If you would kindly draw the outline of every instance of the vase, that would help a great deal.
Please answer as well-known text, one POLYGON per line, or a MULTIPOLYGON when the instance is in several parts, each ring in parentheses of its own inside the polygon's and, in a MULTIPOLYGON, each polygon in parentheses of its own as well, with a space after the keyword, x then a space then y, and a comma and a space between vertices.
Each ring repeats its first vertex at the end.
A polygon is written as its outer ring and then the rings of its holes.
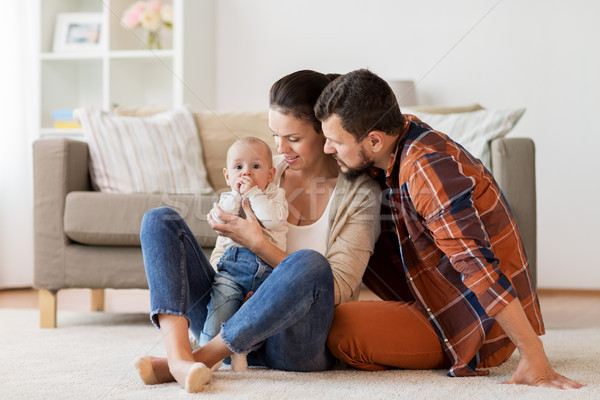
POLYGON ((147 39, 146 44, 148 49, 162 49, 161 45, 159 32, 158 30, 156 31, 148 31, 147 39))

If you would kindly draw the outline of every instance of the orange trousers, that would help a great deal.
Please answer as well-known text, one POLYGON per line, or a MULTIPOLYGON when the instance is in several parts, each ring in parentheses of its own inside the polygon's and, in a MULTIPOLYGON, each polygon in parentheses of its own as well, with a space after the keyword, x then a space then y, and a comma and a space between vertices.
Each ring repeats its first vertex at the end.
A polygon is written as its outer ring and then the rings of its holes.
POLYGON ((357 301, 342 304, 336 307, 333 323, 328 338, 327 345, 332 354, 349 365, 359 369, 373 371, 384 370, 392 367, 407 369, 446 369, 450 367, 450 362, 444 353, 438 338, 430 324, 413 303, 390 301, 357 301))

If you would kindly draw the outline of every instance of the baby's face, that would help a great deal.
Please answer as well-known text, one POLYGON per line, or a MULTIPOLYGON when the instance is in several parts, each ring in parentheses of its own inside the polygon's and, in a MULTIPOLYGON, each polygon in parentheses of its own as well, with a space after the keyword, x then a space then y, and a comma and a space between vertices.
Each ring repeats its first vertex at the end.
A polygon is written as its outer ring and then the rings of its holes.
POLYGON ((256 186, 263 191, 274 178, 275 170, 272 166, 272 160, 264 146, 259 144, 237 143, 229 150, 227 160, 227 168, 224 169, 224 173, 227 183, 231 189, 243 194, 254 186, 256 186))

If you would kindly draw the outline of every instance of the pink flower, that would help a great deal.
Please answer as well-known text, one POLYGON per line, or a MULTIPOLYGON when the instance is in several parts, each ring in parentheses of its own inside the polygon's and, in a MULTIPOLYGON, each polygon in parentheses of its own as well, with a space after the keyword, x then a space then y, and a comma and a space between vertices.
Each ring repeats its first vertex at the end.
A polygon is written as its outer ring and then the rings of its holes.
POLYGON ((126 10, 122 18, 122 24, 129 29, 133 29, 139 26, 141 22, 141 17, 146 7, 145 2, 143 1, 137 1, 131 6, 126 10))
POLYGON ((124 27, 130 29, 134 29, 140 26, 152 32, 158 31, 163 24, 168 28, 172 28, 172 9, 170 5, 164 3, 160 0, 154 0, 142 1, 140 0, 131 5, 124 13, 121 22, 124 27))
POLYGON ((163 5, 162 1, 158 0, 149 0, 146 7, 147 11, 148 11, 152 13, 159 14, 161 9, 163 5))

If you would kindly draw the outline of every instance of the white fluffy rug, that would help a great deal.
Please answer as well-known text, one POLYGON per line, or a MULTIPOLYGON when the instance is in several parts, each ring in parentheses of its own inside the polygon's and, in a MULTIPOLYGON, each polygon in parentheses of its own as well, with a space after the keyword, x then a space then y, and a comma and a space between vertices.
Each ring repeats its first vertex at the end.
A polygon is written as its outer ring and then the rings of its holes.
POLYGON ((237 399, 412 399, 588 399, 600 399, 600 329, 552 330, 543 337, 544 345, 553 365, 562 373, 587 385, 584 389, 564 391, 551 389, 498 384, 508 378, 516 365, 518 354, 502 366, 491 370, 490 376, 473 378, 447 378, 444 371, 415 371, 397 370, 381 372, 363 372, 350 369, 317 373, 295 373, 258 369, 245 373, 237 373, 224 369, 215 373, 211 382, 201 394, 189 395, 175 383, 146 387, 138 377, 132 361, 139 355, 164 355, 159 332, 150 323, 146 314, 82 313, 59 311, 58 321, 59 329, 38 329, 38 311, 32 310, 0 309, 0 378, 0 399, 155 399, 176 398, 237 399))

